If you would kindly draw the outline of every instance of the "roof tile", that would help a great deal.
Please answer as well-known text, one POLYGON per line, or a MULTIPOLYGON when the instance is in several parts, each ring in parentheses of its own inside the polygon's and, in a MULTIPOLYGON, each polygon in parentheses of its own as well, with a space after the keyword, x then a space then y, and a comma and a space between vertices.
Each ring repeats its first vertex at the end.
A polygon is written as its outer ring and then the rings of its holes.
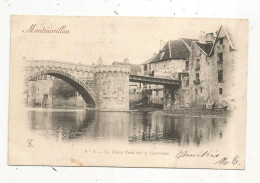
POLYGON ((213 44, 213 42, 202 43, 198 42, 194 42, 196 45, 208 55, 209 55, 210 51, 211 51, 213 44))
POLYGON ((167 60, 171 59, 175 60, 184 59, 188 59, 190 54, 189 50, 188 49, 185 44, 184 44, 182 40, 169 40, 160 51, 154 58, 150 63, 152 63, 167 60))

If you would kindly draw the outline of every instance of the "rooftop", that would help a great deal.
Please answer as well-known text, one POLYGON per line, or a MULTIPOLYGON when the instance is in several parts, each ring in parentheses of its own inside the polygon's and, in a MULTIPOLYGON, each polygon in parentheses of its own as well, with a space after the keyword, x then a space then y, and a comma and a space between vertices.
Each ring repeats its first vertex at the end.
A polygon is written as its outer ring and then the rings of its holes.
POLYGON ((213 45, 213 42, 202 43, 198 42, 193 42, 207 55, 209 55, 213 45))
POLYGON ((214 41, 212 48, 210 52, 210 55, 212 55, 214 47, 215 47, 216 42, 217 42, 220 35, 221 31, 223 31, 228 40, 230 44, 230 48, 233 50, 235 50, 235 47, 234 40, 237 39, 236 34, 237 29, 234 28, 235 26, 232 27, 231 25, 227 26, 229 25, 222 26, 224 25, 220 26, 219 31, 218 29, 217 35, 214 41))
POLYGON ((173 60, 177 60, 184 59, 184 60, 189 58, 190 52, 189 50, 182 40, 169 40, 160 51, 152 60, 150 63, 151 63, 168 60, 173 59, 173 60))

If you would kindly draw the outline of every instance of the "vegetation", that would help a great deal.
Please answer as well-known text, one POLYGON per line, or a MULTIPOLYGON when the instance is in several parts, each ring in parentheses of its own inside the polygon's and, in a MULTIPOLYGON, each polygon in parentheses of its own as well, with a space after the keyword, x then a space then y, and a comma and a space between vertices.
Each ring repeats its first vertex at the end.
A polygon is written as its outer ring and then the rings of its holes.
POLYGON ((75 96, 76 92, 76 90, 70 85, 64 81, 62 80, 54 80, 54 83, 52 89, 52 94, 53 96, 62 97, 71 97, 75 96))

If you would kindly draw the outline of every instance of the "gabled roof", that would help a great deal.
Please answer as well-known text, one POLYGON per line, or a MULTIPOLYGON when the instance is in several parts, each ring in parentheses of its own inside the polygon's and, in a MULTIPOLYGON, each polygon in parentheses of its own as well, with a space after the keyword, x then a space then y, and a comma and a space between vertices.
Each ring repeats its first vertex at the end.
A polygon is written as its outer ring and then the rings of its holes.
POLYGON ((200 49, 207 55, 209 55, 213 45, 213 42, 202 43, 198 42, 194 42, 194 43, 198 48, 199 46, 199 50, 200 49))
POLYGON ((190 52, 189 50, 182 40, 169 40, 160 51, 153 59, 150 63, 151 63, 168 60, 172 59, 175 60, 184 59, 184 60, 189 58, 190 52))
POLYGON ((212 54, 216 43, 218 41, 219 35, 221 31, 222 29, 226 35, 227 38, 230 44, 231 48, 231 49, 235 50, 234 41, 232 38, 231 34, 227 28, 223 26, 220 26, 219 31, 218 29, 217 35, 214 41, 213 45, 209 54, 210 55, 212 54))

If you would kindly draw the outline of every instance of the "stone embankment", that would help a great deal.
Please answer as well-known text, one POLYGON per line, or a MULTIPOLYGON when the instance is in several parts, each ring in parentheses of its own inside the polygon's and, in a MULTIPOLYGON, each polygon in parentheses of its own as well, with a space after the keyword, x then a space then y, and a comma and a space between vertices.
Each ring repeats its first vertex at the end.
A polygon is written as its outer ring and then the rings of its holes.
POLYGON ((154 111, 153 113, 166 115, 177 116, 197 117, 205 117, 226 118, 231 116, 231 111, 229 110, 219 109, 209 110, 211 109, 207 109, 189 108, 185 108, 181 109, 177 109, 167 110, 154 111))

